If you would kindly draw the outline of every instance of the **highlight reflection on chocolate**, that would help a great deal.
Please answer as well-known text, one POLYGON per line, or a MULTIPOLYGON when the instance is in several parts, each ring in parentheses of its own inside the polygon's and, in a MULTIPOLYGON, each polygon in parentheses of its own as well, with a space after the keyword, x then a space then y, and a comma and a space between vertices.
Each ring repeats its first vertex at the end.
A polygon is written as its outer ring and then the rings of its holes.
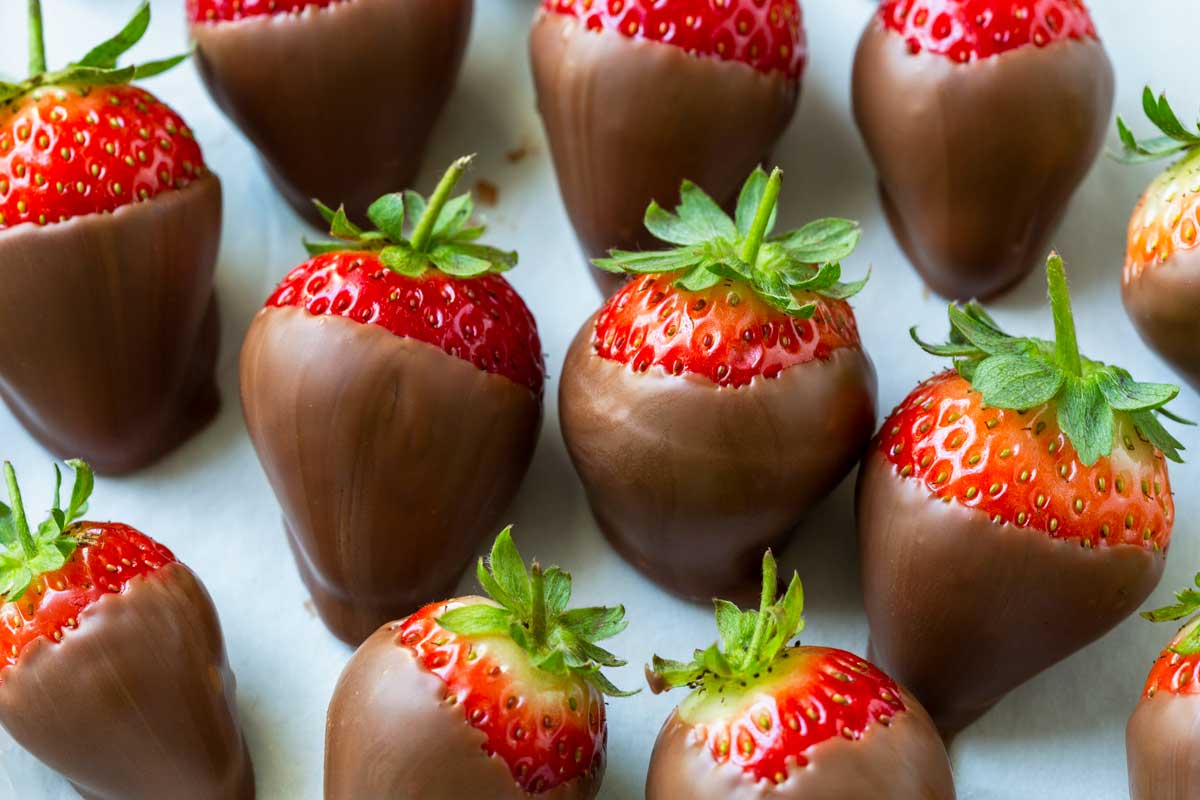
POLYGON ((313 198, 344 202, 351 218, 363 219, 369 203, 398 186, 412 186, 434 127, 457 81, 472 20, 474 0, 348 0, 324 8, 308 7, 295 14, 258 16, 230 22, 192 24, 198 69, 214 99, 259 150, 273 182, 296 211, 317 226, 324 226, 312 203, 313 198))
POLYGON ((0 314, 0 396, 28 431, 58 458, 84 458, 100 473, 126 473, 151 464, 202 428, 215 416, 220 402, 213 375, 219 335, 213 279, 221 228, 221 185, 211 172, 183 188, 104 214, 92 214, 45 226, 27 224, 0 231, 0 259, 6 276, 0 284, 0 306, 10 311, 0 314))
POLYGON ((1074 193, 1095 160, 1104 141, 1114 99, 1114 70, 1102 45, 1094 39, 1058 41, 1043 47, 1027 46, 963 65, 930 52, 911 53, 902 35, 888 31, 875 15, 860 40, 853 73, 853 104, 857 123, 879 174, 880 194, 896 239, 926 283, 937 293, 954 299, 986 298, 1011 287, 1040 263, 1074 193))
POLYGON ((1200 391, 1200 276, 1200 250, 1176 250, 1167 262, 1142 269, 1136 277, 1127 276, 1123 283, 1123 298, 1126 309, 1143 339, 1189 382, 1194 389, 1200 391))
POLYGON ((210 597, 192 571, 174 562, 149 575, 133 579, 121 594, 107 594, 80 615, 79 624, 58 643, 43 638, 28 646, 17 664, 0 671, 0 723, 22 747, 71 781, 87 800, 252 800, 255 795, 253 771, 239 725, 235 701, 236 682, 227 662, 220 625, 210 597))
POLYGON ((384 329, 335 317, 313 317, 304 309, 271 307, 260 311, 251 324, 241 355, 242 404, 249 433, 280 505, 301 575, 325 624, 340 639, 357 646, 384 622, 401 617, 436 598, 450 596, 463 570, 485 536, 495 533, 498 517, 512 499, 528 467, 541 423, 541 401, 526 387, 448 355, 430 344, 397 336, 384 329))
POLYGON ((1143 697, 1127 726, 1126 739, 1130 800, 1190 800, 1200 795, 1200 695, 1177 695, 1161 692, 1152 697, 1143 697))

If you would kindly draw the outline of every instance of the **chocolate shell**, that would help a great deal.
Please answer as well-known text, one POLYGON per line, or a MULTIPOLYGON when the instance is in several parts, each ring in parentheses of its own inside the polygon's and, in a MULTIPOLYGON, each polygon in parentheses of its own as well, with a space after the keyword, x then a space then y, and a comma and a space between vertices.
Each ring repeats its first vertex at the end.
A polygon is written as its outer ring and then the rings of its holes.
POLYGON ((901 690, 907 710, 895 716, 889 726, 873 723, 860 739, 833 738, 809 748, 804 754, 809 763, 803 767, 791 763, 785 780, 766 788, 734 762, 717 763, 702 736, 695 736, 695 729, 673 712, 661 730, 652 755, 646 786, 646 800, 762 800, 768 797, 779 800, 865 800, 884 797, 888 800, 955 800, 955 792, 948 755, 929 716, 912 696, 901 690))
POLYGON ((230 22, 194 23, 191 28, 199 71, 215 101, 259 150, 270 177, 297 213, 323 229, 327 228, 313 207, 312 198, 343 203, 352 218, 363 219, 371 201, 400 187, 413 185, 435 125, 457 81, 472 20, 474 0, 347 0, 321 8, 309 6, 294 14, 256 16, 230 22))
POLYGON ((902 479, 879 451, 873 450, 864 461, 857 489, 857 514, 863 591, 871 638, 870 659, 919 698, 943 733, 949 736, 978 719, 1008 692, 1108 632, 1140 606, 1160 581, 1166 555, 1125 543, 1086 549, 1076 540, 1054 538, 1044 532, 994 524, 985 513, 938 500, 916 481, 902 479))
POLYGON ((1196 389, 1200 392, 1200 250, 1176 250, 1167 262, 1142 269, 1136 277, 1127 276, 1123 283, 1123 298, 1126 309, 1144 341, 1158 353, 1196 389))
POLYGON ((1103 145, 1114 101, 1114 70, 1102 45, 1097 40, 1063 40, 1042 47, 1028 46, 965 64, 929 52, 911 53, 904 38, 873 17, 860 41, 853 73, 853 105, 857 123, 879 174, 880 195, 895 237, 925 282, 937 293, 954 299, 986 298, 1011 287, 1040 263, 1076 189, 1088 172, 1103 145))
POLYGON ((511 501, 530 463, 541 420, 541 400, 526 387, 453 357, 430 344, 397 336, 384 329, 335 317, 315 317, 299 307, 274 307, 261 310, 252 322, 241 353, 241 398, 249 433, 281 507, 299 570, 327 627, 342 640, 357 646, 383 623, 402 616, 435 599, 449 596, 481 541, 496 530, 498 518, 511 501))
POLYGON ((484 751, 487 735, 467 722, 463 708, 445 701, 446 684, 419 665, 411 651, 396 641, 395 625, 385 625, 364 642, 344 669, 328 709, 325 766, 325 800, 364 800, 368 798, 410 798, 424 800, 463 800, 470 798, 493 800, 528 800, 531 796, 546 800, 593 800, 597 795, 603 773, 561 785, 533 796, 521 789, 503 760, 484 751))
POLYGON ((221 628, 210 597, 194 573, 179 563, 170 563, 151 575, 134 578, 120 594, 106 594, 80 614, 77 628, 67 631, 61 643, 40 639, 29 645, 16 665, 0 670, 0 724, 29 752, 71 781, 84 798, 95 800, 251 800, 255 797, 253 770, 239 725, 235 701, 236 682, 227 662, 221 628))
POLYGON ((870 358, 860 349, 837 348, 830 359, 791 366, 774 379, 757 379, 743 388, 723 388, 696 374, 672 375, 656 368, 642 373, 594 353, 594 316, 578 333, 567 354, 560 385, 559 408, 563 436, 599 526, 610 542, 631 564, 672 593, 705 602, 715 596, 739 596, 760 584, 762 552, 785 541, 803 514, 844 479, 869 442, 875 423, 876 377, 870 358))
POLYGON ((640 249, 656 244, 643 225, 646 208, 653 199, 665 206, 674 205, 682 181, 688 178, 726 206, 734 200, 747 174, 766 158, 794 114, 800 82, 777 73, 768 75, 742 63, 695 56, 676 46, 629 38, 611 31, 588 31, 577 17, 538 10, 532 27, 530 50, 539 107, 550 146, 564 203, 585 252, 595 258, 613 248, 640 249))
POLYGON ((45 226, 24 224, 0 232, 0 259, 5 276, 0 285, 0 305, 9 311, 0 315, 0 396, 32 436, 59 458, 84 458, 100 473, 128 473, 154 462, 202 428, 215 416, 220 403, 214 377, 219 331, 213 278, 221 229, 221 185, 211 172, 183 188, 103 214, 92 214, 45 226))
POLYGON ((1150 698, 1143 697, 1127 725, 1126 738, 1130 800, 1192 800, 1200 795, 1200 695, 1175 695, 1161 692, 1150 698))

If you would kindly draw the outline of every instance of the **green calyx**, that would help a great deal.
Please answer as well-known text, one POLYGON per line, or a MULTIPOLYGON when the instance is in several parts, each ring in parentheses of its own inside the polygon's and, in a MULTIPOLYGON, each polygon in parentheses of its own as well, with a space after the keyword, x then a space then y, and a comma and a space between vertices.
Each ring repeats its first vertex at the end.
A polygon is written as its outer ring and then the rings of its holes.
POLYGON ((0 103, 8 103, 42 86, 59 85, 71 85, 85 87, 124 84, 158 75, 172 68, 188 57, 188 53, 139 65, 117 66, 118 59, 140 40, 148 28, 151 18, 149 2, 144 0, 129 23, 116 35, 95 47, 81 59, 60 70, 47 71, 40 0, 29 0, 29 52, 30 76, 23 81, 16 83, 0 82, 0 103))
POLYGON ((30 528, 13 466, 7 461, 2 468, 11 506, 0 503, 0 597, 6 602, 18 601, 35 577, 62 568, 80 542, 69 526, 86 512, 88 499, 94 487, 94 475, 89 465, 79 459, 65 462, 76 473, 68 506, 65 510, 61 507, 60 498, 62 475, 56 463, 53 503, 48 517, 34 529, 30 528))
POLYGON ((485 227, 468 227, 474 208, 469 193, 451 197, 454 188, 474 157, 466 156, 455 161, 445 173, 431 197, 427 199, 412 190, 385 195, 370 205, 367 214, 375 230, 364 230, 349 220, 343 206, 334 211, 318 200, 314 200, 317 209, 330 226, 330 233, 338 242, 304 243, 310 255, 350 250, 377 252, 381 262, 395 273, 416 278, 432 268, 454 277, 465 278, 508 271, 517 265, 517 254, 477 243, 485 231, 485 227))
POLYGON ((1190 424, 1164 408, 1181 390, 1176 385, 1135 382, 1127 370, 1088 359, 1079 353, 1066 276, 1062 258, 1052 252, 1046 268, 1056 337, 1054 342, 1028 337, 1015 337, 1005 333, 977 302, 949 306, 950 336, 945 344, 929 344, 920 339, 914 326, 909 332, 916 343, 932 355, 952 358, 959 374, 968 381, 990 407, 1023 411, 1052 401, 1056 404, 1058 424, 1075 448, 1083 465, 1090 466, 1111 453, 1118 414, 1128 420, 1146 440, 1173 461, 1182 462, 1183 445, 1166 430, 1158 419, 1160 415, 1178 423, 1190 424))
POLYGON ((755 677, 766 671, 776 659, 804 629, 803 608, 804 604, 802 584, 795 572, 783 597, 776 600, 777 564, 771 552, 767 550, 763 562, 763 581, 759 610, 743 611, 727 600, 714 599, 716 622, 721 640, 704 650, 697 649, 691 662, 677 662, 654 656, 651 666, 647 668, 648 682, 656 693, 683 686, 694 688, 755 677))
POLYGON ((436 621, 446 629, 462 636, 501 636, 509 638, 527 653, 535 667, 558 676, 574 675, 585 680, 606 696, 627 696, 637 693, 621 691, 601 672, 602 668, 622 666, 627 663, 594 643, 618 635, 627 627, 624 606, 567 609, 573 585, 570 574, 556 567, 544 569, 535 561, 528 571, 512 539, 510 526, 499 533, 487 562, 481 558, 477 567, 477 577, 481 586, 498 605, 482 604, 463 606, 444 613, 436 621))
MULTIPOLYGON (((1170 646, 1170 650, 1180 655, 1188 656, 1200 652, 1200 625, 1196 624, 1200 619, 1195 617, 1200 610, 1200 591, 1192 588, 1186 588, 1176 593, 1176 604, 1142 613, 1142 617, 1152 622, 1163 622, 1189 619, 1181 630, 1181 634, 1170 646)), ((1200 589, 1200 574, 1196 574, 1194 581, 1196 587, 1200 589)))
POLYGON ((1118 114, 1117 120, 1118 130, 1122 145, 1122 152, 1113 156, 1122 163, 1131 164, 1147 163, 1200 149, 1200 133, 1193 133, 1184 127, 1171 107, 1164 92, 1157 97, 1148 85, 1143 91, 1143 107, 1147 117, 1163 135, 1139 141, 1118 114))
POLYGON ((758 167, 742 187, 734 221, 701 189, 689 181, 682 182, 680 204, 673 214, 652 201, 645 215, 645 227, 659 239, 677 247, 653 252, 610 251, 610 257, 592 261, 597 267, 610 272, 628 274, 680 273, 673 284, 688 291, 703 291, 726 279, 745 283, 768 304, 791 316, 807 320, 815 313, 816 303, 798 300, 796 293, 810 292, 832 299, 847 299, 862 290, 868 279, 842 284, 840 262, 854 251, 862 234, 856 221, 832 218, 812 221, 801 229, 768 237, 775 225, 782 173, 777 167, 769 176, 758 167))

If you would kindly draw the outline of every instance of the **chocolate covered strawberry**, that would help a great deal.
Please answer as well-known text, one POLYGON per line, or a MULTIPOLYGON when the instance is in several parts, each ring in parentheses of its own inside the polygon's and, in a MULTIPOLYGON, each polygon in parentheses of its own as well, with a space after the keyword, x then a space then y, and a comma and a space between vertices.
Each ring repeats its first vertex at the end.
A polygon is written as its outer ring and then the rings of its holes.
POLYGON ((605 696, 624 696, 600 671, 626 663, 595 644, 625 629, 624 607, 568 609, 572 577, 557 567, 526 569, 507 528, 496 539, 487 564, 480 558, 476 576, 489 597, 468 596, 432 603, 407 617, 381 627, 356 651, 338 682, 328 713, 325 770, 325 800, 355 800, 390 797, 429 800, 552 798, 556 800, 590 800, 597 796, 605 770, 607 737, 605 696))
POLYGON ((362 218, 372 200, 396 187, 413 184, 435 126, 457 81, 471 24, 474 0, 185 0, 199 71, 215 101, 258 149, 269 177, 297 212, 315 224, 322 223, 309 198, 342 198, 351 216, 362 218))
MULTIPOLYGON (((1188 620, 1154 663, 1143 690, 1142 697, 1127 726, 1126 739, 1130 800, 1190 800, 1200 793, 1200 650, 1200 593, 1190 587, 1177 593, 1177 603, 1142 615, 1153 622, 1188 620)), ((1200 588, 1200 575, 1196 576, 1196 586, 1200 588)))
POLYGON ((583 325, 567 353, 560 386, 559 407, 563 436, 601 530, 626 560, 674 593, 698 600, 754 588, 762 549, 786 540, 803 514, 843 479, 866 447, 875 423, 875 369, 862 347, 849 298, 863 285, 840 283, 840 260, 852 252, 860 236, 856 223, 829 218, 771 238, 781 178, 778 169, 769 177, 760 169, 753 173, 741 193, 735 222, 695 185, 684 181, 680 206, 673 215, 652 203, 645 220, 648 230, 674 248, 657 252, 620 252, 594 263, 606 270, 636 276, 583 325))
POLYGON ((367 212, 377 230, 360 230, 343 212, 322 208, 340 242, 309 247, 316 255, 287 275, 252 322, 241 353, 241 396, 248 430, 279 502, 300 572, 325 623, 337 637, 356 645, 382 624, 450 592, 479 544, 514 495, 528 467, 541 422, 544 369, 536 324, 526 305, 500 273, 516 265, 516 255, 477 243, 484 229, 467 225, 473 210, 469 195, 449 196, 470 159, 454 163, 428 201, 413 191, 381 197, 367 212))
POLYGON ((993 296, 1021 280, 1038 264, 1073 195, 1099 153, 1110 118, 1114 91, 1113 69, 1082 0, 885 0, 870 22, 859 44, 853 75, 853 103, 856 120, 878 172, 881 198, 896 238, 925 282, 937 293, 956 299, 993 296))
POLYGON ((1124 304, 1144 341, 1178 370, 1193 387, 1200 391, 1200 281, 1200 154, 1200 134, 1187 130, 1179 121, 1164 94, 1157 98, 1147 86, 1142 99, 1146 115, 1164 136, 1139 142, 1119 116, 1118 125, 1124 149, 1122 159, 1127 163, 1145 163, 1165 158, 1180 157, 1176 162, 1155 179, 1137 205, 1130 222, 1122 285, 1124 304))
POLYGON ((684 0, 596 2, 589 0, 544 0, 532 26, 531 54, 536 90, 565 205, 583 247, 590 256, 652 244, 642 228, 643 211, 651 201, 669 203, 681 181, 690 178, 724 205, 733 202, 743 177, 766 158, 794 114, 807 50, 800 6, 796 0, 728 0, 684 0))
POLYGON ((921 383, 884 422, 860 470, 857 502, 862 578, 874 658, 920 698, 942 730, 951 733, 971 723, 1013 688, 1098 638, 1134 611, 1159 583, 1175 517, 1166 459, 1180 460, 1181 445, 1164 429, 1159 416, 1174 417, 1164 408, 1180 391, 1176 386, 1135 382, 1127 371, 1079 355, 1062 259, 1052 254, 1047 269, 1057 341, 1010 337, 976 304, 950 307, 951 338, 945 345, 921 345, 931 354, 954 358, 956 368, 921 383))
POLYGON ((915 698, 875 666, 846 651, 792 643, 804 628, 802 585, 795 573, 783 597, 777 599, 777 566, 769 550, 764 557, 761 602, 757 611, 743 611, 728 601, 714 600, 720 642, 696 652, 690 664, 655 658, 646 676, 655 693, 683 686, 692 691, 664 723, 653 752, 646 784, 646 800, 841 800, 845 798, 888 798, 892 800, 953 800, 955 794, 949 760, 932 721, 915 698))
POLYGON ((219 180, 207 170, 199 147, 186 123, 171 109, 129 81, 158 75, 183 57, 121 68, 116 61, 143 36, 151 17, 145 2, 124 30, 63 70, 46 71, 39 2, 31 2, 31 76, 20 83, 0 85, 0 306, 0 396, 31 435, 58 456, 81 455, 101 472, 124 473, 154 462, 213 418, 219 403, 213 374, 219 333, 213 279, 221 226, 221 190, 219 180))
POLYGON ((66 509, 60 503, 61 475, 56 467, 54 501, 47 518, 35 528, 30 527, 12 465, 4 464, 10 507, 0 503, 0 723, 16 742, 72 782, 84 797, 94 800, 251 800, 255 795, 253 771, 239 725, 235 701, 235 679, 228 665, 218 615, 201 581, 164 546, 125 524, 80 521, 93 488, 93 475, 86 462, 69 461, 76 477, 66 509))

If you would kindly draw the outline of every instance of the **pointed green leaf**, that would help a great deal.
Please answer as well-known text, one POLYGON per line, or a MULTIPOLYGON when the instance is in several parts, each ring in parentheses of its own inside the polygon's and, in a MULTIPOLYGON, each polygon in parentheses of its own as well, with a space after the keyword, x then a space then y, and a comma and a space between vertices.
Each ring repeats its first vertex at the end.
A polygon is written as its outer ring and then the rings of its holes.
POLYGON ((993 407, 1018 410, 1031 408, 1047 402, 1057 394, 1063 382, 1064 376, 1060 370, 1044 361, 1026 356, 996 355, 984 359, 975 370, 971 383, 982 395, 985 402, 993 407))
POLYGON ((47 74, 44 81, 48 84, 71 84, 89 86, 106 86, 126 84, 132 81, 136 75, 136 67, 132 66, 112 69, 105 69, 83 66, 70 66, 63 70, 47 74))
POLYGON ((680 196, 680 203, 676 211, 680 219, 705 240, 715 238, 734 239, 738 236, 734 223, 713 199, 699 187, 686 179, 681 185, 680 196))
POLYGON ((511 536, 511 526, 504 529, 495 541, 490 555, 489 566, 496 581, 503 589, 506 596, 512 599, 513 604, 508 607, 523 618, 531 612, 531 582, 523 561, 511 536))
POLYGON ((353 241, 359 238, 363 231, 356 225, 350 221, 345 211, 344 205, 340 205, 334 214, 331 224, 330 233, 336 238, 353 241))
POLYGON ((640 690, 627 691, 621 690, 617 687, 601 672, 598 670, 587 675, 586 680, 604 696, 613 697, 628 697, 638 694, 640 690))
POLYGON ((90 466, 84 461, 77 459, 73 459, 65 462, 74 472, 74 480, 71 497, 66 516, 66 523, 69 524, 79 519, 88 510, 88 501, 94 489, 94 474, 90 466))
POLYGON ((643 274, 668 273, 695 267, 702 258, 691 248, 681 248, 675 250, 644 252, 612 251, 609 258, 592 259, 592 263, 597 267, 608 272, 643 274))
POLYGON ((314 242, 306 238, 301 240, 303 245, 310 256, 315 256, 333 252, 339 252, 353 248, 348 248, 346 243, 342 242, 314 242))
POLYGON ((1057 422, 1075 448, 1084 466, 1092 466, 1102 457, 1111 454, 1113 441, 1114 419, 1112 408, 1106 401, 1103 393, 1094 380, 1078 378, 1069 375, 1064 381, 1057 409, 1057 422))
POLYGON ((452 236, 463 228, 473 212, 473 203, 470 194, 462 194, 447 201, 438 216, 434 229, 434 237, 439 239, 452 236))
POLYGON ((1153 383, 1137 383, 1126 371, 1110 367, 1096 375, 1098 386, 1109 405, 1114 409, 1122 411, 1135 411, 1159 408, 1174 399, 1180 393, 1180 388, 1174 385, 1153 383))
POLYGON ((594 607, 574 609, 561 613, 561 624, 575 635, 589 642, 601 641, 616 636, 627 628, 628 622, 624 619, 625 611, 623 605, 614 607, 594 607))
POLYGON ((132 18, 121 31, 111 38, 89 51, 76 65, 100 68, 115 68, 118 59, 142 38, 148 28, 151 18, 151 12, 148 0, 143 0, 132 18))
POLYGON ((787 250, 794 259, 804 262, 814 264, 830 261, 842 261, 854 252, 861 238, 861 230, 859 224, 853 220, 834 218, 813 220, 800 229, 773 240, 787 250))
POLYGON ((722 276, 703 265, 699 265, 684 274, 676 280, 674 285, 689 291, 697 292, 706 290, 718 284, 722 280, 722 276))
POLYGON ((427 202, 425 198, 417 192, 410 190, 405 190, 403 194, 406 211, 406 215, 410 225, 415 226, 417 222, 424 214, 427 206, 427 202))
POLYGON ((657 202, 652 201, 644 216, 644 225, 651 234, 661 241, 678 245, 690 245, 705 241, 706 237, 703 231, 699 231, 676 215, 661 208, 657 202))
POLYGON ((5 504, 0 501, 0 553, 17 542, 17 535, 11 509, 5 504))
POLYGON ((464 278, 473 277, 485 274, 490 271, 492 265, 490 261, 472 256, 463 251, 455 245, 441 244, 432 248, 428 255, 428 259, 441 271, 452 276, 464 278))
POLYGON ((459 635, 470 636, 503 635, 507 633, 512 617, 511 613, 505 609, 482 603, 467 605, 452 609, 439 616, 436 622, 444 628, 459 635))
MULTIPOLYGON (((735 226, 740 237, 745 238, 750 234, 757 211, 765 193, 769 177, 763 168, 759 165, 746 181, 740 193, 736 209, 735 226)), ((777 220, 778 204, 772 208, 765 234, 769 235, 774 228, 777 220)))
POLYGON ((145 80, 167 72, 190 57, 191 51, 169 57, 139 64, 134 67, 134 80, 145 80))
POLYGON ((384 265, 398 274, 410 277, 420 277, 428 267, 430 256, 422 253, 415 253, 406 242, 401 244, 387 247, 380 251, 379 258, 384 265))
POLYGON ((1177 463, 1184 463, 1180 451, 1185 450, 1184 445, 1167 431, 1158 421, 1154 411, 1137 411, 1127 413, 1143 436, 1167 458, 1177 463))
POLYGON ((951 305, 948 310, 948 315, 953 330, 958 332, 964 341, 970 342, 989 354, 1012 356, 1023 355, 1030 349, 1024 341, 1007 335, 973 313, 956 305, 951 305))
POLYGON ((572 592, 572 580, 570 574, 556 567, 551 567, 545 571, 543 578, 545 597, 545 604, 549 615, 559 615, 567 608, 572 592))
POLYGON ((403 195, 399 193, 390 193, 379 198, 370 205, 367 212, 368 217, 378 230, 382 232, 394 242, 401 242, 404 238, 404 229, 405 211, 403 195))
POLYGON ((727 653, 744 646, 742 639, 742 611, 734 604, 724 599, 714 599, 716 622, 720 639, 727 653))
POLYGON ((450 247, 459 252, 473 258, 489 262, 489 271, 499 273, 509 271, 518 264, 518 254, 513 251, 507 251, 494 247, 466 242, 456 243, 441 245, 445 247, 450 247))
POLYGON ((319 199, 313 198, 311 201, 318 211, 318 212, 327 224, 332 225, 336 213, 333 209, 326 205, 319 199))

